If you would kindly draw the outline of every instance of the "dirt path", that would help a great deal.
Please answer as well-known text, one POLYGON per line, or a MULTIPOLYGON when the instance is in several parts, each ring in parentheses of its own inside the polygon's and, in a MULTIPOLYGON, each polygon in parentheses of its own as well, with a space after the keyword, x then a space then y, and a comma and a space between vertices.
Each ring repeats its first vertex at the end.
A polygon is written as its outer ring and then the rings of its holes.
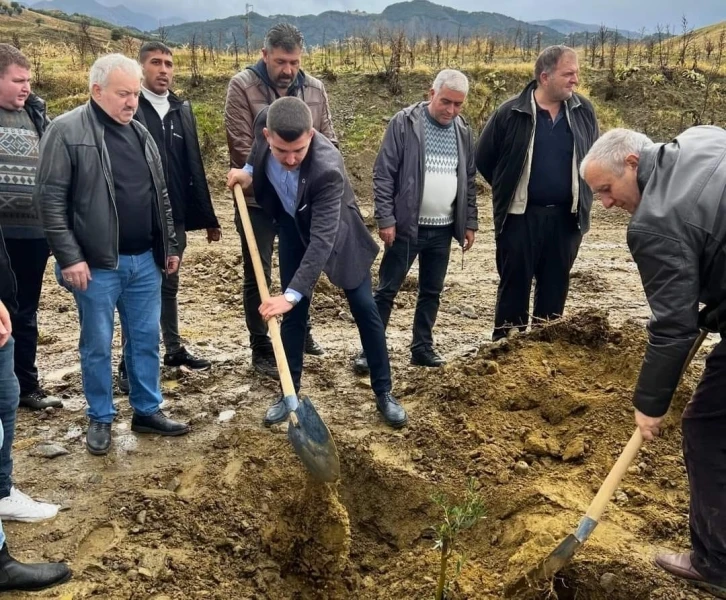
MULTIPOLYGON (((66 409, 48 414, 21 413, 15 445, 15 475, 21 490, 65 506, 51 524, 6 524, 11 549, 21 559, 67 560, 76 574, 71 583, 32 598, 134 598, 375 599, 432 598, 437 558, 429 528, 440 519, 430 496, 436 489, 461 496, 469 477, 475 477, 488 506, 488 518, 462 540, 468 558, 451 598, 499 598, 506 579, 531 555, 571 531, 632 429, 629 396, 639 365, 644 333, 637 325, 616 331, 629 318, 642 325, 649 312, 625 244, 625 219, 598 210, 575 267, 569 307, 609 310, 610 327, 596 316, 546 342, 519 341, 492 354, 478 348, 490 340, 496 284, 489 205, 482 201, 482 231, 462 270, 460 252, 453 252, 436 333, 438 347, 452 364, 443 371, 425 372, 409 366, 408 346, 415 299, 414 273, 397 300, 388 335, 396 387, 411 416, 411 427, 394 433, 379 421, 368 382, 353 375, 349 364, 359 345, 340 294, 322 281, 312 307, 314 334, 328 352, 325 357, 308 359, 303 384, 334 434, 343 462, 343 478, 337 489, 310 487, 280 428, 265 431, 260 421, 277 385, 260 379, 249 370, 249 353, 241 306, 241 266, 230 201, 220 194, 216 202, 225 232, 222 243, 208 247, 201 234, 192 235, 182 271, 181 331, 190 348, 215 361, 207 374, 163 372, 165 407, 172 416, 192 420, 194 433, 176 440, 157 439, 131 434, 128 400, 121 395, 112 451, 107 458, 92 458, 84 449, 85 416, 77 354, 77 318, 72 298, 57 286, 49 269, 41 306, 39 366, 48 389, 65 397, 66 409), (45 439, 64 445, 71 453, 50 461, 32 456, 33 447, 45 439), (565 463, 561 454, 572 446, 584 456, 565 463), (235 411, 230 421, 218 422, 223 411, 235 411)), ((662 441, 646 450, 599 529, 558 588, 560 598, 659 599, 704 598, 656 572, 648 563, 655 548, 687 546, 687 487, 680 452, 680 435, 674 427, 662 441)))

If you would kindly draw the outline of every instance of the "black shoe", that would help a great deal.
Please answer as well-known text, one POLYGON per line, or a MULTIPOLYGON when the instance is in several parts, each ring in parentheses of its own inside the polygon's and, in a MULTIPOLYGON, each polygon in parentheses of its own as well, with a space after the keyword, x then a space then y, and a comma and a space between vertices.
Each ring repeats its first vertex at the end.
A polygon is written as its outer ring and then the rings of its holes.
POLYGON ((118 369, 118 373, 117 382, 119 390, 124 394, 128 394, 130 390, 128 375, 125 363, 126 362, 122 359, 119 364, 118 369))
POLYGON ((25 564, 19 562, 9 555, 6 543, 0 551, 0 592, 15 590, 30 591, 42 590, 68 581, 71 577, 71 571, 65 563, 45 563, 25 564))
POLYGON ((264 376, 279 380, 279 376, 273 351, 272 350, 266 351, 252 350, 252 367, 259 373, 264 376))
POLYGON ((310 331, 308 331, 305 341, 304 352, 306 354, 316 356, 323 356, 325 353, 324 349, 314 340, 310 331))
POLYGON ((172 353, 166 353, 163 358, 164 366, 176 367, 185 366, 194 370, 208 370, 211 366, 211 362, 208 360, 196 357, 192 355, 182 346, 179 350, 172 353))
POLYGON ((42 388, 39 387, 28 394, 19 397, 19 405, 30 409, 31 410, 43 410, 48 407, 57 408, 63 408, 62 400, 53 396, 49 396, 42 388))
POLYGON ((447 362, 432 349, 428 348, 423 350, 414 352, 412 353, 411 364, 417 366, 421 366, 434 368, 443 367, 447 362))
POLYGON ((132 419, 131 430, 138 433, 146 433, 157 434, 167 436, 178 436, 186 434, 191 430, 188 424, 176 421, 169 418, 159 409, 155 414, 145 416, 134 413, 132 419))
POLYGON ((111 423, 102 423, 91 420, 87 431, 86 440, 87 449, 90 454, 98 456, 107 454, 111 445, 111 423))
POLYGON ((267 409, 263 422, 265 427, 269 427, 275 424, 283 422, 287 419, 289 412, 283 397, 281 395, 278 400, 267 409))
POLYGON ((366 355, 362 350, 353 360, 353 369, 356 374, 361 375, 366 375, 370 373, 370 371, 366 355))
POLYGON ((403 427, 408 421, 407 415, 405 410, 391 392, 387 392, 376 398, 376 405, 378 410, 381 414, 385 422, 390 426, 397 429, 403 427))

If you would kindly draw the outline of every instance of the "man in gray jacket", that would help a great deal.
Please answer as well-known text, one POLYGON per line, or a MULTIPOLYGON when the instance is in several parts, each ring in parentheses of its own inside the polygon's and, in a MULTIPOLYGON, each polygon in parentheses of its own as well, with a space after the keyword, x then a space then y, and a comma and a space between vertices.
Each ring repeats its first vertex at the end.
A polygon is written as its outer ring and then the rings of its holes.
POLYGON ((694 394, 685 409, 682 422, 684 455, 691 493, 690 524, 692 547, 691 553, 657 555, 656 563, 668 572, 726 599, 726 454, 726 322, 726 137, 726 131, 718 127, 702 126, 689 129, 667 144, 653 144, 646 136, 626 129, 612 129, 596 142, 581 164, 581 175, 606 208, 619 207, 632 214, 627 235, 628 244, 640 274, 652 314, 648 328, 649 340, 633 399, 636 423, 647 441, 658 434, 676 388, 680 372, 701 328, 719 332, 722 338, 706 359, 705 369, 694 394), (706 305, 699 314, 699 303, 706 305))
POLYGON ((89 82, 91 97, 88 103, 54 120, 42 140, 34 196, 48 241, 56 260, 56 277, 60 285, 72 292, 78 308, 81 330, 79 344, 84 392, 87 400, 90 423, 86 439, 88 452, 95 455, 107 454, 111 443, 111 424, 117 412, 113 404, 111 350, 114 328, 114 313, 117 308, 126 342, 125 350, 130 386, 129 400, 134 411, 131 428, 135 432, 177 436, 188 432, 188 425, 169 419, 160 409, 161 399, 159 376, 159 328, 162 269, 168 275, 177 271, 179 260, 172 215, 159 152, 148 131, 133 119, 140 93, 141 69, 138 63, 118 53, 99 58, 91 68, 89 82))
MULTIPOLYGON (((387 326, 395 298, 415 259, 419 259, 419 285, 411 348, 411 363, 418 366, 439 367, 446 363, 434 349, 432 331, 436 320, 450 256, 452 236, 466 252, 474 243, 477 221, 474 150, 471 129, 459 114, 468 93, 469 81, 462 72, 445 68, 436 77, 430 91, 430 100, 412 105, 396 114, 389 124, 376 160, 373 173, 375 212, 380 237, 387 246, 379 270, 379 283, 374 295, 383 324, 387 326)), ((363 372, 367 370, 366 356, 361 353, 354 362, 355 371, 363 372)))

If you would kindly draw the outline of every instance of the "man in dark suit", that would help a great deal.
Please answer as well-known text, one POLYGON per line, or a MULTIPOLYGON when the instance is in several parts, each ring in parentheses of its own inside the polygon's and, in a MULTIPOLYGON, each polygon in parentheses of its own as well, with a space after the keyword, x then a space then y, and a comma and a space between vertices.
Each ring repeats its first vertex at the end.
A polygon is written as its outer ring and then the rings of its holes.
MULTIPOLYGON (((269 298, 260 307, 260 313, 266 320, 284 314, 281 330, 284 347, 296 390, 300 387, 308 310, 315 285, 321 273, 325 272, 332 284, 343 289, 359 331, 363 348, 369 363, 372 389, 376 395, 377 407, 387 424, 395 428, 403 427, 407 421, 406 412, 391 393, 392 383, 384 328, 372 295, 370 270, 379 249, 364 224, 340 154, 332 143, 313 129, 310 108, 297 97, 284 97, 277 100, 256 118, 255 143, 244 169, 231 169, 227 183, 232 188, 236 182, 248 188, 253 173, 257 174, 253 180, 254 195, 261 206, 279 225, 279 262, 283 294, 269 298)), ((267 411, 264 422, 268 426, 286 420, 288 412, 281 396, 267 411)))

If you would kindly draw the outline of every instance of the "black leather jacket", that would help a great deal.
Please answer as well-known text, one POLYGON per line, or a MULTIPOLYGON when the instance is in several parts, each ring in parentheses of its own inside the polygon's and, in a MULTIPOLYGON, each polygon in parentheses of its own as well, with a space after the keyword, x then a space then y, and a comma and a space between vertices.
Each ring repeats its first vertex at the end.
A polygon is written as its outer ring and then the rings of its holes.
MULTIPOLYGON (((91 267, 106 269, 116 269, 118 265, 118 221, 110 160, 104 141, 104 127, 94 113, 89 102, 53 120, 41 141, 39 166, 37 170, 34 200, 41 216, 47 240, 56 259, 62 268, 84 261, 91 267)), ((127 126, 133 127, 142 141, 156 192, 156 210, 154 214, 154 254, 157 264, 165 269, 167 255, 178 255, 173 219, 158 150, 148 131, 135 120, 127 126)))
MULTIPOLYGON (((642 198, 629 224, 627 238, 629 247, 639 270, 652 315, 648 326, 649 340, 633 400, 637 409, 650 417, 659 417, 666 413, 686 358, 699 332, 699 301, 712 309, 726 301, 726 131, 718 127, 698 126, 687 130, 668 144, 655 144, 644 149, 640 156, 637 176, 642 198)), ((726 334, 726 323, 717 317, 715 327, 726 334)))

